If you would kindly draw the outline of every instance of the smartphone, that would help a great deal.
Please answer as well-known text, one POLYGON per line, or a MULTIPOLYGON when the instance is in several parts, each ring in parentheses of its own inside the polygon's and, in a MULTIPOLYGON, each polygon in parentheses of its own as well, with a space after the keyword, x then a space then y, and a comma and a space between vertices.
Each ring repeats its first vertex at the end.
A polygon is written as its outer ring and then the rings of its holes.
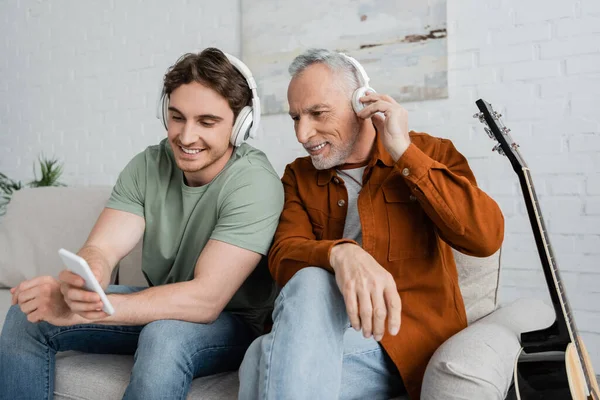
POLYGON ((92 291, 98 293, 103 304, 102 310, 109 315, 114 315, 114 309, 101 286, 94 275, 85 259, 67 250, 61 248, 58 252, 68 270, 78 275, 84 279, 85 283, 85 290, 92 291))

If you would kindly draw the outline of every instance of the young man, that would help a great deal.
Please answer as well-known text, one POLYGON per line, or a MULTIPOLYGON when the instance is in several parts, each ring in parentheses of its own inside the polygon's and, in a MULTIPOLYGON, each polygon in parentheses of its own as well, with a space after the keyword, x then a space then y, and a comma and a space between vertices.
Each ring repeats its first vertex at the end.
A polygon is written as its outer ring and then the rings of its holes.
POLYGON ((283 177, 285 205, 269 257, 269 267, 276 280, 283 288, 275 303, 272 332, 256 340, 249 349, 240 369, 240 399, 336 399, 388 399, 406 391, 412 399, 419 399, 422 379, 429 358, 444 341, 465 327, 467 322, 451 246, 470 255, 489 256, 499 248, 503 239, 503 217, 497 204, 478 187, 466 160, 448 140, 408 131, 408 113, 389 96, 367 91, 368 78, 355 59, 325 50, 310 50, 295 59, 289 68, 292 77, 288 90, 289 107, 297 138, 309 155, 288 165, 283 177))
POLYGON ((246 144, 232 146, 231 136, 244 135, 248 123, 233 124, 240 113, 247 119, 249 107, 259 107, 257 95, 249 87, 253 80, 241 62, 211 47, 198 54, 188 54, 179 59, 164 77, 165 114, 168 138, 134 157, 121 173, 110 198, 86 242, 78 254, 85 259, 102 286, 111 293, 108 297, 116 312, 111 316, 103 314, 98 294, 82 290, 83 279, 67 271, 60 272, 59 281, 51 277, 39 277, 22 283, 12 290, 14 306, 10 309, 0 340, 0 392, 3 398, 48 399, 53 395, 54 362, 56 351, 74 350, 98 353, 135 354, 135 361, 125 399, 185 399, 193 378, 237 369, 249 344, 262 332, 265 319, 271 310, 275 292, 274 284, 262 259, 269 249, 283 205, 283 192, 281 182, 264 154, 246 144), (150 285, 147 289, 108 285, 113 269, 144 235, 142 269, 150 285))

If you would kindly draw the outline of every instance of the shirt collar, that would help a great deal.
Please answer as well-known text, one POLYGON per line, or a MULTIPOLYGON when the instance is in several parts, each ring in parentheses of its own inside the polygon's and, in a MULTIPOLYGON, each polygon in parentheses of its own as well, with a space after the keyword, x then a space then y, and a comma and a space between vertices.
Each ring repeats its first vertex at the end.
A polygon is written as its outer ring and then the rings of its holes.
POLYGON ((372 154, 371 161, 369 162, 369 166, 375 165, 378 161, 389 167, 394 167, 395 163, 393 159, 386 149, 381 139, 381 136, 375 127, 376 131, 376 136, 374 150, 372 154))
POLYGON ((318 170, 317 179, 317 184, 320 186, 324 186, 328 184, 331 181, 335 174, 335 168, 330 168, 332 169, 322 170, 318 170))

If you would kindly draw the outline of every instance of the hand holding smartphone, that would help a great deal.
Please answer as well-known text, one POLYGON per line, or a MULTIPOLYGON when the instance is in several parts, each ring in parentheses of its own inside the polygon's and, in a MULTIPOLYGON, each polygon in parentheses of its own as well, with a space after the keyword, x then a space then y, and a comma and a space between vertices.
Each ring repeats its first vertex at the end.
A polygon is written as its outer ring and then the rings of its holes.
POLYGON ((58 252, 67 269, 83 278, 85 282, 84 286, 86 290, 96 292, 100 297, 103 304, 102 310, 109 315, 114 315, 114 309, 101 286, 94 275, 85 259, 67 250, 61 248, 58 252))

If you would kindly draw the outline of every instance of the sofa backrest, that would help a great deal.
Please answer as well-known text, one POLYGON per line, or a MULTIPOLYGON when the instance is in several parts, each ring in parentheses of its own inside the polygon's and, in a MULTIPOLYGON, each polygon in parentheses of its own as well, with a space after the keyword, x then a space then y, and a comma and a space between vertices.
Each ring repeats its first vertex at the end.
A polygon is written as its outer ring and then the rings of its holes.
MULTIPOLYGON (((111 187, 44 187, 32 189, 28 188, 15 191, 4 216, 0 218, 0 287, 12 287, 24 280, 41 275, 57 276, 64 267, 57 250, 63 248, 76 253, 84 243, 111 193, 111 187)), ((141 243, 119 264, 122 270, 120 278, 139 285, 146 285, 139 267, 141 263, 141 243)))
MULTIPOLYGON (((64 268, 57 252, 61 247, 74 252, 78 251, 85 241, 111 193, 111 187, 45 187, 47 188, 24 189, 15 192, 4 217, 0 217, 0 287, 13 287, 23 280, 42 275, 56 276, 64 268)), ((469 323, 475 321, 496 309, 500 258, 500 251, 489 258, 475 258, 454 251, 459 277, 459 282, 465 305, 469 323)), ((145 286, 146 282, 141 271, 141 249, 142 245, 141 240, 134 250, 119 263, 119 284, 145 286)))

